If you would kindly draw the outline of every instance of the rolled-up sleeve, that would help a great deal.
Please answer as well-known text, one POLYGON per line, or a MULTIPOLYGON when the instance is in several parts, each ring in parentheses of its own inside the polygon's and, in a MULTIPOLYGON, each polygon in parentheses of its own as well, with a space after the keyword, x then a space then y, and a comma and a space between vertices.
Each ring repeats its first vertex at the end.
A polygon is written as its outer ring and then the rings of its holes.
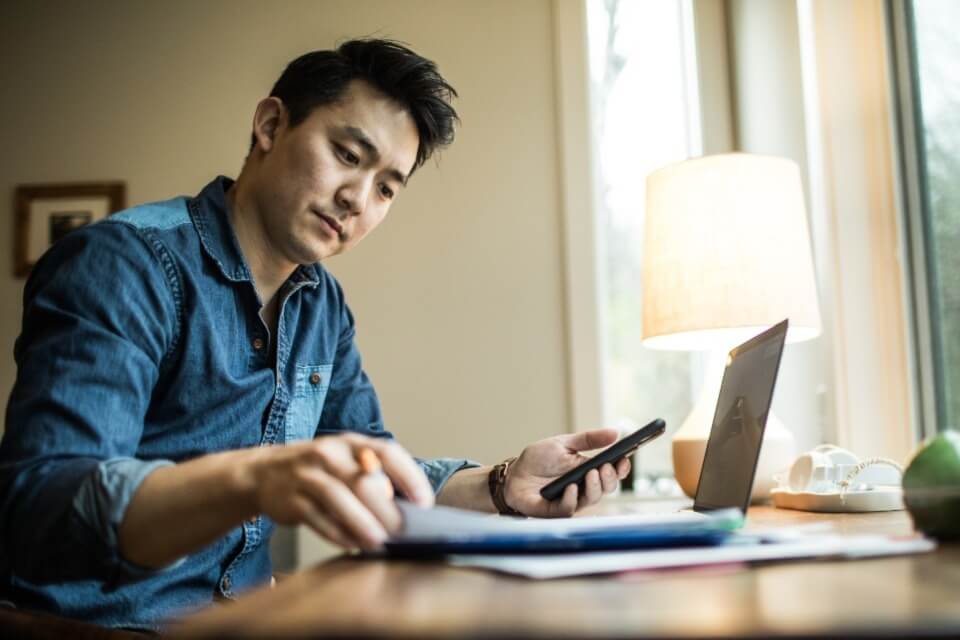
MULTIPOLYGON (((120 582, 147 576, 157 573, 156 569, 139 566, 123 558, 119 552, 119 528, 134 494, 139 486, 148 475, 158 468, 172 465, 173 461, 165 460, 146 461, 121 457, 107 460, 98 464, 93 472, 84 478, 74 496, 72 504, 73 512, 102 542, 107 555, 106 565, 114 568, 113 581, 120 582)), ((181 564, 185 557, 163 568, 169 570, 181 564)))
POLYGON ((451 477, 456 473, 462 470, 481 466, 479 463, 464 459, 448 458, 422 459, 417 458, 416 461, 422 469, 430 482, 433 488, 435 494, 439 494, 451 477))
POLYGON ((147 475, 170 460, 141 460, 137 456, 146 416, 162 365, 178 336, 178 309, 170 278, 174 276, 150 242, 135 229, 113 221, 81 229, 66 235, 37 263, 24 291, 23 329, 14 349, 18 375, 7 406, 6 429, 0 447, 0 562, 8 572, 38 583, 80 579, 99 579, 111 583, 127 581, 149 573, 124 561, 119 552, 117 532, 133 494, 147 475))

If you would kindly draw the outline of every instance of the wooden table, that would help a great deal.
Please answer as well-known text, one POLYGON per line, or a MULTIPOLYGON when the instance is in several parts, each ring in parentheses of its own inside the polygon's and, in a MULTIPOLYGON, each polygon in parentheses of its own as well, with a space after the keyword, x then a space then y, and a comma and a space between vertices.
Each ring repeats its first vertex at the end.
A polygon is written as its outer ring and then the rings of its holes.
MULTIPOLYGON (((438 637, 625 638, 636 637, 689 638, 726 636, 833 637, 960 637, 960 546, 952 545, 921 555, 852 561, 810 561, 576 578, 541 582, 480 571, 454 568, 437 563, 343 557, 294 574, 273 589, 266 588, 187 619, 176 631, 188 636, 332 636, 429 638, 438 637)), ((762 506, 749 509, 748 527, 788 526, 801 523, 828 522, 835 531, 846 534, 872 532, 909 536, 913 529, 906 512, 825 515, 781 510, 762 506)), ((626 510, 622 502, 605 505, 605 510, 626 510)))

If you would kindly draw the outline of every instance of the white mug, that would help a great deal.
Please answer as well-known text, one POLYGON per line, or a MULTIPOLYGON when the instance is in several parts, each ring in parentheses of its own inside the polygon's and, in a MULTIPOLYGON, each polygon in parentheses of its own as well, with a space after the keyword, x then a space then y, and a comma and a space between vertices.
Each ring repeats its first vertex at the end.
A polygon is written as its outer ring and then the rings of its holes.
POLYGON ((858 458, 849 451, 833 445, 822 445, 800 456, 795 460, 788 473, 787 482, 789 489, 794 492, 831 493, 839 490, 838 483, 846 478, 859 462, 858 458))

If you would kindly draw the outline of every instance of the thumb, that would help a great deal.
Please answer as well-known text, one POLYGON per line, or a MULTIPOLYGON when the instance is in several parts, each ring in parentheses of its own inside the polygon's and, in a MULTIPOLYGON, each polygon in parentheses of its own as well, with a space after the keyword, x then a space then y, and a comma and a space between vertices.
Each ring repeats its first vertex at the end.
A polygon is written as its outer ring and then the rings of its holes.
POLYGON ((603 428, 561 436, 561 443, 570 450, 575 452, 592 450, 612 444, 618 439, 618 431, 613 428, 603 428))

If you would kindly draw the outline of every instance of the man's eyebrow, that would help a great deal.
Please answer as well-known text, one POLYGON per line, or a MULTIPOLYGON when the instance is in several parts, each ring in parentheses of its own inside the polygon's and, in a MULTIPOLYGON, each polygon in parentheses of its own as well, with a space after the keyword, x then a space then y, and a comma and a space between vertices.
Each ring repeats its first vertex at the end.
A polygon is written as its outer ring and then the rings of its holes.
MULTIPOLYGON (((375 161, 380 158, 380 154, 379 150, 370 138, 361 128, 353 126, 345 126, 344 131, 360 145, 375 161)), ((387 171, 389 176, 406 187, 408 177, 396 168, 392 168, 387 171)))

